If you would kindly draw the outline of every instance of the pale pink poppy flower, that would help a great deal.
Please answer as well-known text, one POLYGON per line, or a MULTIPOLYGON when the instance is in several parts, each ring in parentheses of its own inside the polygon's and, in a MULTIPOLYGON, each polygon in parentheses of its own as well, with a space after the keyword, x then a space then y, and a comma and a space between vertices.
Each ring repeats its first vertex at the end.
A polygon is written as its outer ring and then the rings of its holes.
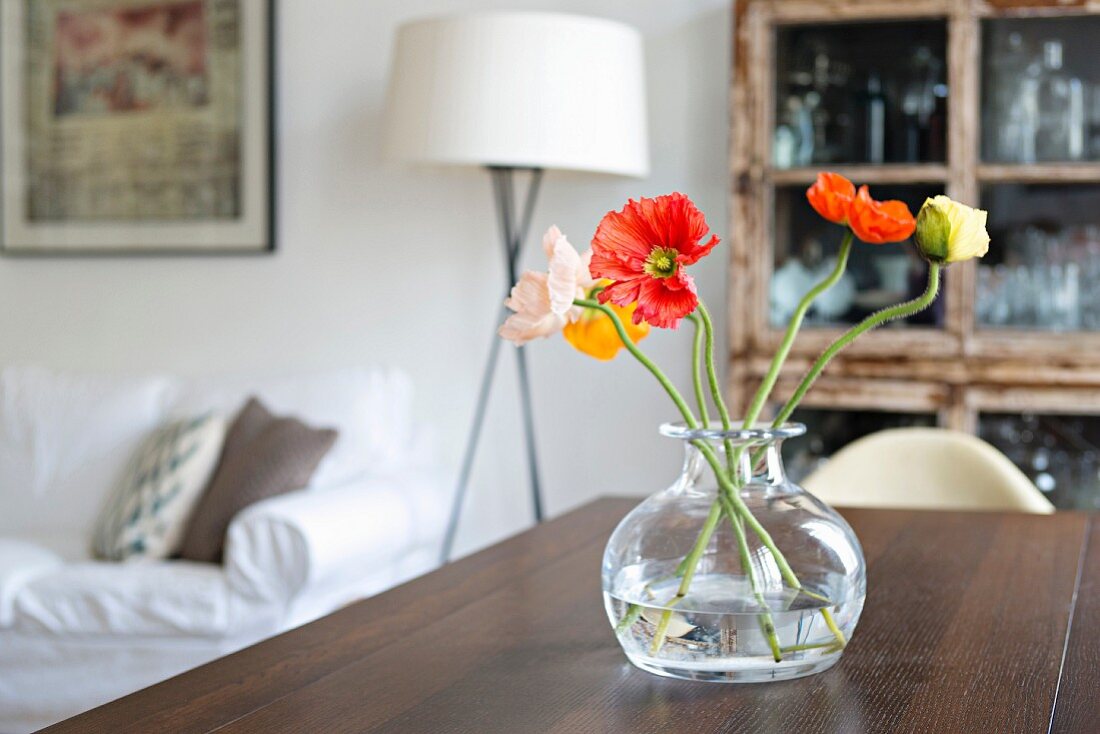
POLYGON ((589 273, 590 251, 581 256, 556 226, 551 226, 543 236, 542 245, 549 261, 548 273, 524 272, 504 305, 514 312, 499 329, 500 336, 521 345, 536 338, 549 336, 580 317, 582 309, 573 305, 574 298, 584 298, 595 282, 589 273))

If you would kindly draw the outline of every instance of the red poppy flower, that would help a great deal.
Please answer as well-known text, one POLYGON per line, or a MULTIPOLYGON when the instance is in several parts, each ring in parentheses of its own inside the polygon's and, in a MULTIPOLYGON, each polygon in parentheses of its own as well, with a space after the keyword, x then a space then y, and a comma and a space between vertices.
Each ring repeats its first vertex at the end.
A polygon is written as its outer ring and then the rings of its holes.
POLYGON ((904 241, 912 235, 916 226, 915 220, 907 205, 903 202, 894 200, 880 202, 871 198, 867 186, 861 186, 856 197, 851 204, 848 223, 856 237, 865 242, 873 244, 880 244, 904 241))
POLYGON ((675 328, 681 319, 696 309, 698 299, 694 282, 684 269, 709 253, 720 240, 715 235, 702 242, 709 231, 704 215, 686 195, 675 193, 668 195, 629 201, 621 211, 607 213, 600 223, 593 238, 590 271, 593 277, 613 281, 599 295, 599 300, 626 307, 637 303, 632 319, 636 324, 644 321, 656 327, 675 328))
POLYGON ((819 172, 815 182, 806 192, 807 199, 816 212, 828 221, 845 226, 848 222, 850 205, 856 197, 856 190, 851 181, 839 174, 828 172, 819 172))

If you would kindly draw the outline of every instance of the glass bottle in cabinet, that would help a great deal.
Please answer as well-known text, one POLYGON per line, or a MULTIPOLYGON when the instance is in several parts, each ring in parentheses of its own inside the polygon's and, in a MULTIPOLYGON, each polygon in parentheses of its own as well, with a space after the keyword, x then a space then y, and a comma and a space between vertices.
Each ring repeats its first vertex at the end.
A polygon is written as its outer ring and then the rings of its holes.
POLYGON ((984 126, 985 136, 985 149, 992 159, 1003 161, 1033 161, 1035 134, 1038 124, 1036 108, 1025 101, 1024 84, 1032 62, 1021 34, 1011 33, 1005 36, 994 51, 991 63, 989 122, 984 126))
POLYGON ((1036 115, 1038 123, 1034 138, 1034 161, 1080 161, 1084 155, 1084 105, 1083 86, 1081 80, 1065 73, 1063 69, 1063 44, 1056 40, 1050 40, 1043 43, 1041 64, 1032 66, 1025 77, 1024 96, 1036 115))
POLYGON ((940 20, 855 22, 818 25, 782 24, 777 27, 775 53, 774 127, 771 133, 771 157, 773 166, 780 169, 840 164, 920 163, 945 161, 947 100, 946 57, 946 22, 940 20))
POLYGON ((981 205, 989 211, 989 231, 996 245, 978 265, 975 316, 978 326, 1045 331, 1100 331, 1100 224, 1096 212, 1100 211, 1100 184, 999 184, 982 187, 981 205))
POLYGON ((982 21, 982 159, 988 161, 1022 164, 1053 162, 1072 162, 1100 159, 1100 64, 1096 63, 1096 40, 1100 35, 1100 16, 1055 18, 995 18, 982 21))

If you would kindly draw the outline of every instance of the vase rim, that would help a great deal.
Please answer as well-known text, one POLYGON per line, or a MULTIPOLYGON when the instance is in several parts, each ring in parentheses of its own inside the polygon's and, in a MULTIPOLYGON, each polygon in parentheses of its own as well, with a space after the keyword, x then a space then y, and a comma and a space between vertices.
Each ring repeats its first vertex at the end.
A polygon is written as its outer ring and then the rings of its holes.
MULTIPOLYGON (((733 428, 726 430, 719 424, 713 421, 708 426, 691 429, 684 422, 668 422, 661 425, 658 429, 662 436, 686 440, 728 440, 743 444, 763 444, 792 438, 806 434, 806 426, 802 423, 788 422, 778 427, 765 423, 759 423, 750 428, 733 428)), ((735 425, 740 425, 741 421, 732 421, 735 425)))

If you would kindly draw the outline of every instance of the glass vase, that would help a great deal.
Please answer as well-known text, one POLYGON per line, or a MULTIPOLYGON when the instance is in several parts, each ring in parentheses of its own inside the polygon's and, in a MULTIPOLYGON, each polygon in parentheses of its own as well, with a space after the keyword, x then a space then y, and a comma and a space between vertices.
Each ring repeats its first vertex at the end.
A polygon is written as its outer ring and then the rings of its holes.
POLYGON ((865 562, 860 544, 847 522, 829 506, 786 478, 780 450, 783 440, 806 432, 802 424, 747 430, 690 429, 669 423, 660 429, 663 435, 684 441, 685 457, 680 477, 669 488, 652 495, 623 518, 609 540, 603 559, 602 582, 606 611, 625 654, 636 667, 663 676, 713 682, 764 682, 797 678, 824 671, 839 660, 861 614, 865 595, 865 562), (722 491, 714 467, 720 467, 727 486, 722 491), (686 562, 695 550, 695 564, 686 562))

